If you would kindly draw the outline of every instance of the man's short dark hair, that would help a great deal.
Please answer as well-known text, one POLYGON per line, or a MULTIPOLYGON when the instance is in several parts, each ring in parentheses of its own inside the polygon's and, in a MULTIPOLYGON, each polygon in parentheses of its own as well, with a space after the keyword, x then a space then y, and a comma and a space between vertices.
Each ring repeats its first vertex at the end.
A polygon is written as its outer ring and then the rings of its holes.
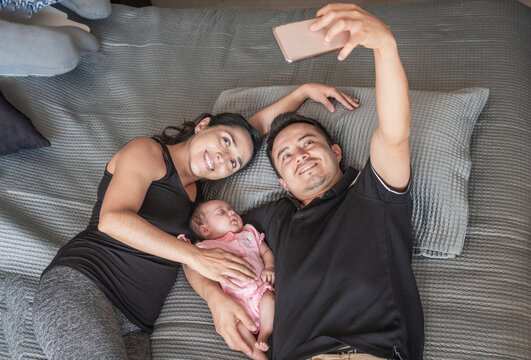
POLYGON ((278 177, 281 178, 281 176, 277 170, 274 163, 273 158, 272 150, 274 142, 279 133, 285 128, 290 125, 300 123, 308 124, 313 126, 324 136, 330 146, 331 146, 335 143, 328 131, 323 125, 316 120, 300 115, 295 112, 287 112, 277 116, 273 121, 269 132, 269 136, 267 140, 267 147, 266 149, 269 160, 278 177))

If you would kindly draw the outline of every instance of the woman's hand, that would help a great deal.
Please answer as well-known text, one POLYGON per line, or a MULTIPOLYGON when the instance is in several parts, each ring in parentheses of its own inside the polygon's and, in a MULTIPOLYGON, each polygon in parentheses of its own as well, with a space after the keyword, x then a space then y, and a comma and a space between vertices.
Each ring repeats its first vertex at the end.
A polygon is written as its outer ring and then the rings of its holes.
POLYGON ((264 282, 266 282, 272 285, 274 285, 275 279, 274 267, 265 267, 260 276, 261 280, 264 282))
POLYGON ((390 29, 380 20, 362 9, 358 6, 353 4, 329 4, 319 10, 316 15, 320 18, 310 27, 310 31, 316 31, 331 24, 324 41, 330 41, 343 31, 347 31, 351 34, 349 39, 340 52, 338 56, 339 61, 345 59, 352 51, 356 46, 361 45, 367 48, 376 50, 384 47, 390 44, 396 43, 393 35, 390 29))
POLYGON ((241 288, 226 277, 228 276, 249 283, 253 283, 257 278, 254 272, 254 268, 246 261, 240 257, 231 253, 218 248, 210 249, 204 249, 196 248, 199 252, 188 265, 194 270, 198 272, 205 277, 218 282, 235 290, 239 290, 241 288))
POLYGON ((316 102, 322 103, 330 112, 334 112, 334 107, 332 103, 327 98, 334 98, 346 107, 347 109, 352 110, 359 107, 359 100, 352 97, 346 94, 339 90, 334 87, 316 83, 308 83, 299 87, 297 90, 301 92, 305 98, 309 98, 316 102))

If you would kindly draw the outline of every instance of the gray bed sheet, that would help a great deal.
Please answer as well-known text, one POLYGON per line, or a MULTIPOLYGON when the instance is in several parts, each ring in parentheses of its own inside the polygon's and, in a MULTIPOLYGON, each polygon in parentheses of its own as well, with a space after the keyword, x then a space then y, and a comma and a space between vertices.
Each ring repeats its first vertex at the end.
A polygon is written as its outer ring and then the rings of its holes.
MULTIPOLYGON (((0 157, 0 288, 8 290, 0 296, 4 333, 0 332, 0 358, 37 359, 44 358, 31 334, 32 293, 39 275, 61 245, 86 226, 106 161, 131 137, 158 133, 165 125, 177 123, 211 109, 221 91, 231 88, 320 82, 338 86, 374 86, 373 54, 365 49, 357 49, 346 62, 337 62, 332 54, 293 64, 285 64, 270 29, 277 25, 314 16, 316 8, 285 11, 201 10, 178 11, 151 7, 135 9, 115 4, 110 18, 100 21, 85 21, 102 43, 100 52, 84 58, 74 71, 50 78, 1 78, 0 87, 8 99, 28 116, 51 143, 52 147, 0 157)), ((531 236, 531 162, 531 109, 529 100, 531 92, 531 9, 515 1, 482 0, 433 2, 382 6, 367 9, 388 23, 396 36, 411 90, 453 90, 468 87, 489 87, 491 95, 474 131, 471 146, 472 167, 469 191, 469 222, 463 254, 452 260, 415 259, 413 264, 420 291, 426 320, 425 359, 529 359, 531 310, 530 272, 531 236)), ((158 320, 151 340, 155 359, 234 359, 243 357, 227 349, 215 331, 206 304, 194 293, 181 272, 158 320)))

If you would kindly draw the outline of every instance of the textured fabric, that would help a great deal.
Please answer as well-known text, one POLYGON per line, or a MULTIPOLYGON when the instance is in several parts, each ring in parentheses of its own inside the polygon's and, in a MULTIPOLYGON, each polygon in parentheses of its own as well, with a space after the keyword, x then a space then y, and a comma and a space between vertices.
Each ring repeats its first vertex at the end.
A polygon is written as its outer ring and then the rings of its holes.
POLYGON ((20 8, 26 8, 30 10, 30 15, 38 11, 43 7, 56 3, 61 0, 0 0, 0 9, 7 7, 16 10, 20 8))
POLYGON ((424 346, 424 328, 422 308, 417 287, 411 266, 412 256, 412 240, 411 225, 412 203, 409 191, 397 193, 386 188, 373 170, 369 159, 361 172, 349 167, 337 182, 319 198, 314 199, 300 210, 298 200, 286 197, 253 210, 244 216, 244 221, 255 225, 258 231, 265 232, 267 241, 275 257, 275 314, 272 341, 273 360, 303 360, 318 354, 334 351, 347 344, 357 351, 381 357, 391 357, 394 350, 407 360, 421 360, 424 346))
POLYGON ((13 107, 4 97, 0 92, 0 127, 2 130, 0 134, 0 155, 4 155, 16 152, 23 149, 33 149, 50 146, 50 142, 37 131, 29 119, 13 107))
POLYGON ((92 359, 127 360, 127 353, 117 315, 111 303, 106 296, 90 279, 73 269, 66 267, 57 267, 44 274, 35 297, 33 313, 33 325, 37 339, 48 359, 52 360, 75 359, 92 359))
POLYGON ((52 27, 22 24, 0 20, 0 30, 2 45, 0 49, 0 75, 19 76, 35 75, 40 76, 51 76, 68 72, 77 66, 83 54, 99 51, 99 43, 95 36, 79 28, 71 26, 52 27), (32 40, 30 46, 28 39, 32 40), (21 44, 29 44, 22 47, 21 44))
POLYGON ((237 300, 243 307, 254 322, 258 332, 260 328, 260 302, 263 296, 266 291, 273 291, 273 287, 269 284, 264 282, 259 278, 264 268, 264 264, 261 257, 259 249, 265 234, 259 234, 252 225, 247 224, 237 233, 230 232, 218 239, 206 240, 197 243, 196 246, 207 249, 216 248, 220 248, 224 250, 238 255, 247 261, 254 268, 257 279, 254 283, 250 284, 236 279, 230 279, 241 288, 238 290, 233 289, 221 283, 223 291, 237 300))
MULTIPOLYGON (((174 282, 179 268, 179 263, 137 250, 98 230, 100 212, 105 195, 113 175, 105 170, 97 192, 97 199, 88 226, 60 249, 44 273, 57 265, 70 266, 93 280, 119 310, 143 330, 150 333, 166 297, 174 282)), ((182 233, 191 234, 188 225, 188 220, 192 210, 193 204, 181 182, 172 160, 167 146, 161 143, 160 157, 164 157, 166 168, 166 175, 160 179, 152 182, 147 190, 145 198, 137 213, 141 217, 156 227, 174 236, 182 233)))
MULTIPOLYGON (((5 278, 21 273, 32 285, 60 247, 87 224, 103 167, 121 145, 135 136, 157 134, 168 124, 176 124, 211 110, 220 93, 226 89, 321 82, 338 86, 374 87, 374 66, 372 52, 359 47, 342 63, 331 54, 287 65, 271 33, 274 26, 315 16, 316 9, 300 9, 288 11, 178 10, 114 6, 110 17, 100 22, 72 18, 87 23, 102 45, 100 52, 83 58, 76 70, 50 78, 1 78, 0 88, 9 100, 29 117, 36 128, 51 141, 52 147, 0 157, 0 276, 5 278)), ((371 7, 367 9, 390 26, 396 37, 411 90, 449 91, 469 87, 489 88, 489 99, 472 133, 467 237, 462 255, 450 260, 414 259, 413 264, 426 320, 425 360, 473 360, 492 357, 505 360, 528 360, 530 352, 531 297, 529 260, 531 255, 531 191, 526 181, 531 177, 531 131, 529 95, 531 91, 531 9, 517 1, 479 0, 470 1, 452 0, 371 7)), ((181 271, 165 303, 151 337, 154 359, 246 359, 242 355, 229 350, 215 330, 208 307, 191 289, 181 271)), ((19 344, 15 353, 8 353, 6 337, 0 335, 0 358, 43 358, 34 337, 23 322, 9 333, 23 336, 9 341, 19 344)), ((249 206, 265 200, 254 192, 260 189, 252 180, 252 168, 262 167, 261 177, 275 176, 266 159, 259 156, 248 168, 232 177, 235 189, 247 193, 249 206)), ((27 292, 22 305, 31 309, 32 292, 27 292)), ((219 193, 221 200, 232 194, 219 193)), ((5 301, 0 301, 0 309, 5 309, 5 301)))
MULTIPOLYGON (((412 175, 411 187, 414 203, 413 224, 416 254, 434 257, 454 257, 462 252, 466 234, 468 215, 468 180, 471 167, 470 150, 470 140, 475 123, 488 98, 488 89, 472 88, 447 93, 422 91, 411 91, 411 133, 410 140, 412 175)), ((368 156, 371 135, 377 125, 376 99, 374 89, 342 87, 343 92, 360 99, 361 107, 351 112, 338 103, 332 115, 322 104, 311 101, 305 102, 298 111, 302 115, 319 120, 341 146, 343 158, 342 163, 344 167, 351 166, 361 170, 368 156)), ((248 117, 293 91, 295 87, 263 87, 265 88, 225 90, 214 105, 214 112, 234 111, 248 117)), ((254 195, 267 200, 282 192, 276 176, 268 177, 260 166, 249 171, 255 183, 247 182, 250 186, 257 185, 254 195)), ((215 193, 230 193, 229 203, 242 205, 248 203, 246 191, 232 188, 231 179, 217 182, 206 188, 208 198, 215 193)))
POLYGON ((111 3, 109 0, 62 0, 61 5, 75 12, 79 15, 85 18, 90 19, 103 19, 109 16, 112 10, 111 3))

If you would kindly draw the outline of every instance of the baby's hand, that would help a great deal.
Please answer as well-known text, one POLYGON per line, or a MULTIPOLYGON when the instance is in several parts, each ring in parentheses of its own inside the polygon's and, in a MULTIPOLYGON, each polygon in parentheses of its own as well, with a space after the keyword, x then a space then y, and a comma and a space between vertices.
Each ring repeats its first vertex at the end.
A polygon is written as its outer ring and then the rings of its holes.
POLYGON ((177 237, 178 239, 188 243, 192 243, 191 242, 185 235, 186 234, 179 234, 177 237))
POLYGON ((274 271, 274 267, 265 267, 260 276, 261 280, 265 282, 269 283, 272 285, 274 285, 275 279, 274 271))

